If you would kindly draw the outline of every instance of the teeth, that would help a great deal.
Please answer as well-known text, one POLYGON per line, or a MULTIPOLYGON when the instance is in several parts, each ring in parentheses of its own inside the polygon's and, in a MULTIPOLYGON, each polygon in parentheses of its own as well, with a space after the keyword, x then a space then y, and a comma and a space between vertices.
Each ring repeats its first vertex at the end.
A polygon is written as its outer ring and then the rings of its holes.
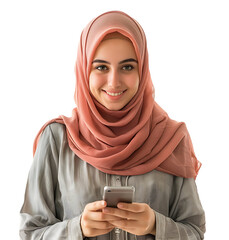
POLYGON ((116 93, 106 92, 108 95, 115 96, 121 95, 123 92, 123 91, 119 93, 116 93))

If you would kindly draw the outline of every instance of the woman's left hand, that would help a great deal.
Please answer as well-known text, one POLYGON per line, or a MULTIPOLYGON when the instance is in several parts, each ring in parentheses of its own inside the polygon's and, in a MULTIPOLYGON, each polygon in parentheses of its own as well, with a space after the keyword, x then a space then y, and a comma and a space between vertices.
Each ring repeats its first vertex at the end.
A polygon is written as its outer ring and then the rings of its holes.
POLYGON ((120 217, 124 220, 112 221, 109 222, 116 227, 133 234, 138 235, 143 235, 150 234, 155 235, 156 231, 156 220, 154 210, 150 208, 148 204, 142 203, 118 203, 117 208, 111 208, 107 207, 103 209, 103 213, 115 216, 120 217))

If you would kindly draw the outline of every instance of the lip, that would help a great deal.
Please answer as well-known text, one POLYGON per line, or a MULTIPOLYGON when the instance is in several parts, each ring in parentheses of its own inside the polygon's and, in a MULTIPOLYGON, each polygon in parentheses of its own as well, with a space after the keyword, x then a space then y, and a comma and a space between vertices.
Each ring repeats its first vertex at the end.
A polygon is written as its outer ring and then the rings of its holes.
POLYGON ((127 91, 125 90, 121 90, 123 91, 118 90, 120 91, 108 90, 103 90, 104 94, 105 92, 107 97, 108 96, 110 99, 117 100, 123 96, 123 94, 127 91))

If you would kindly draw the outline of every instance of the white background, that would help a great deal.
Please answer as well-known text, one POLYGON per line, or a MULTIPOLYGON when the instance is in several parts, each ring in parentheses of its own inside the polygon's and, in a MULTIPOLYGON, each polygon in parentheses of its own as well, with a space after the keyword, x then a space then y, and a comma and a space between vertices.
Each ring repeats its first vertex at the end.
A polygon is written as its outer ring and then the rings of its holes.
POLYGON ((147 36, 151 74, 156 91, 156 101, 169 113, 170 117, 179 121, 185 121, 191 135, 197 157, 203 164, 197 179, 197 183, 201 200, 206 213, 207 225, 206 240, 228 239, 229 190, 229 156, 228 152, 229 146, 228 86, 229 78, 229 1, 215 0, 169 1, 135 1, 121 0, 105 1, 41 0, 37 1, 29 0, 12 1, 6 0, 0 3, 0 111, 1 116, 0 147, 1 164, 0 169, 0 216, 1 238, 8 239, 18 239, 19 217, 19 212, 23 202, 24 193, 28 172, 32 162, 32 146, 35 135, 43 124, 48 120, 63 114, 69 116, 74 105, 73 97, 75 84, 74 67, 80 35, 81 31, 90 20, 106 10, 122 10, 136 19, 143 27, 147 36))

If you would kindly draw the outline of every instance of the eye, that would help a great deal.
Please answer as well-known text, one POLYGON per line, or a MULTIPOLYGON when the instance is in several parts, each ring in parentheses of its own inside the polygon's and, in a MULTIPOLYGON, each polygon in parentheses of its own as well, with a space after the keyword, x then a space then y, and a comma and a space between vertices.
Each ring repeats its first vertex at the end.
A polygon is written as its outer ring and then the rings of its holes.
POLYGON ((96 67, 97 70, 102 71, 107 71, 108 70, 107 66, 103 65, 100 65, 96 67))
POLYGON ((122 70, 128 71, 132 71, 130 70, 134 69, 134 66, 130 65, 126 65, 122 67, 122 70))

